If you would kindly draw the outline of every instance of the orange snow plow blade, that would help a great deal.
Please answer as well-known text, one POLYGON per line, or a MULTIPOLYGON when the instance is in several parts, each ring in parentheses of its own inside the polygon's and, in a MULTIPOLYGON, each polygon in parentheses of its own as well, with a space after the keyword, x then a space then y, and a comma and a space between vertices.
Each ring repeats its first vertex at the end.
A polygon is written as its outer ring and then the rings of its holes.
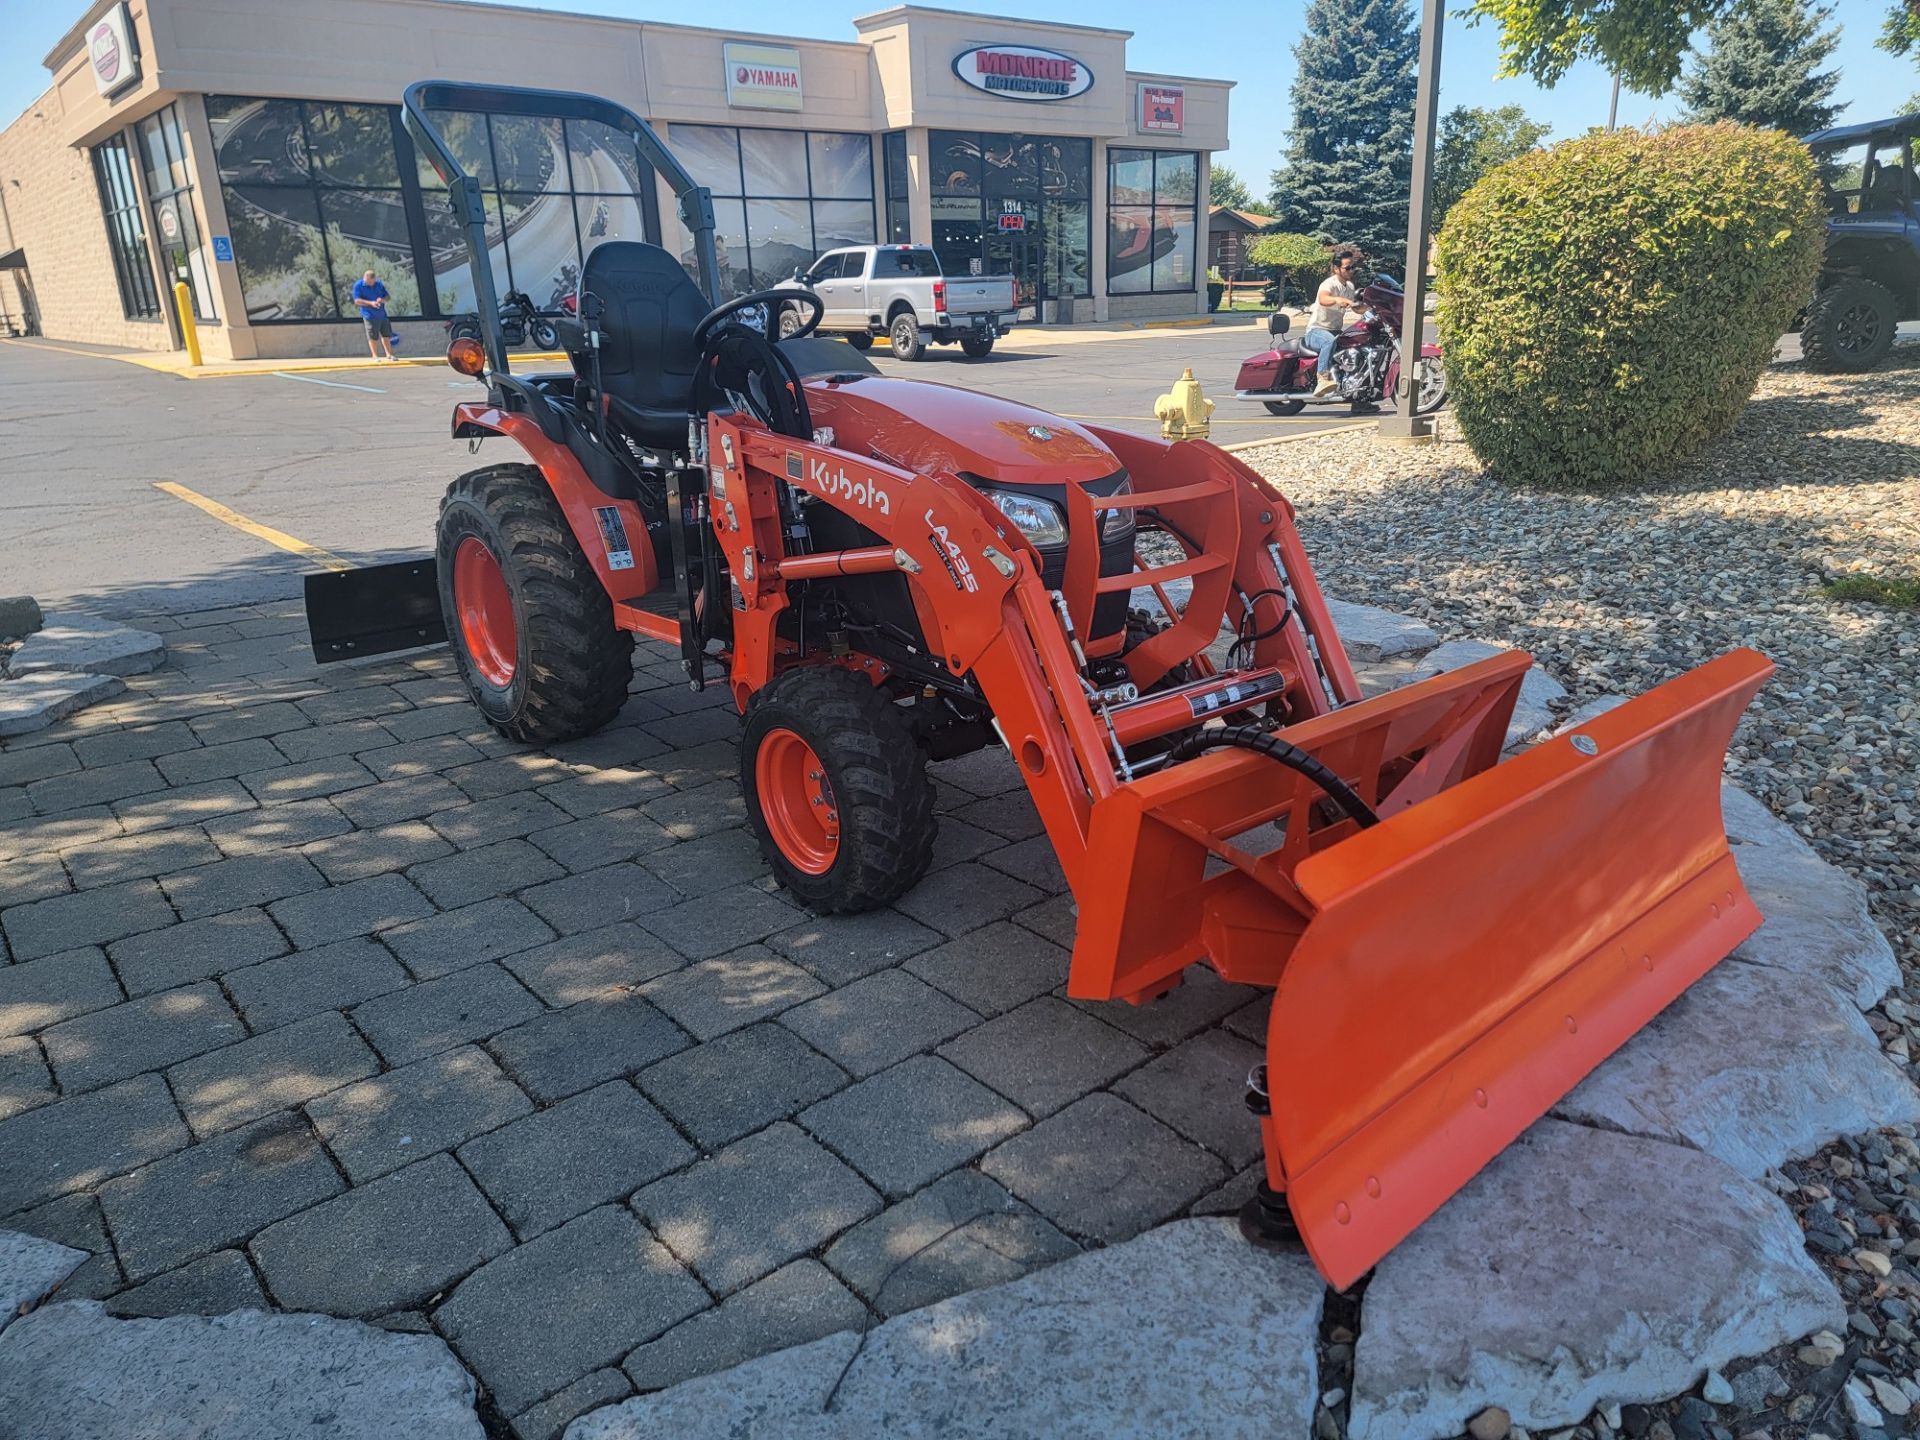
POLYGON ((1739 716, 1774 667, 1761 655, 1744 649, 1719 658, 1516 758, 1485 770, 1300 860, 1292 876, 1312 915, 1279 976, 1268 1034, 1267 1181, 1284 1194, 1314 1261, 1335 1286, 1349 1286, 1617 1047, 1760 925, 1761 916, 1741 885, 1727 842, 1719 799, 1724 757, 1739 716))

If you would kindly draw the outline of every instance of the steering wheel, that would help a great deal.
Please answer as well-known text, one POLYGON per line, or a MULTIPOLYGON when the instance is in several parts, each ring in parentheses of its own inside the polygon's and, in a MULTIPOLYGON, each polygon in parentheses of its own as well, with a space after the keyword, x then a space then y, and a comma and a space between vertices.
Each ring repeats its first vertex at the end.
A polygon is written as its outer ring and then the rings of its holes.
POLYGON ((798 289, 783 289, 752 292, 724 302, 707 313, 694 329, 693 343, 704 350, 708 338, 718 324, 731 315, 758 306, 766 306, 766 337, 769 341, 800 338, 812 333, 816 329, 824 315, 824 302, 813 291, 798 289), (797 301, 810 308, 810 313, 799 329, 784 337, 778 334, 778 315, 780 306, 797 301))

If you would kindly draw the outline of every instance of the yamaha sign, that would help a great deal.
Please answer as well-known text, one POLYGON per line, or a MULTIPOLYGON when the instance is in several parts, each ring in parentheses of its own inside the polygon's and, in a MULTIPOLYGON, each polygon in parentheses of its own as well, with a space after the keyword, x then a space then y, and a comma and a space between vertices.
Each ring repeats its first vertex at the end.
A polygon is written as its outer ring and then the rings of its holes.
POLYGON ((978 46, 962 52, 953 62, 954 74, 968 85, 994 95, 1026 101, 1055 101, 1075 98, 1093 88, 1094 74, 1084 63, 1053 50, 1017 45, 978 46))

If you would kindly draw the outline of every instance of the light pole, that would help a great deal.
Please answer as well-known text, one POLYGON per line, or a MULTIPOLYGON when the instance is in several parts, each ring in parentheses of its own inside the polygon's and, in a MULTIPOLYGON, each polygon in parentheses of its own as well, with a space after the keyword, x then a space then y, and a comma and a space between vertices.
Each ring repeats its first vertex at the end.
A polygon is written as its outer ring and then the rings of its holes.
POLYGON ((1420 355, 1424 339, 1425 278, 1429 228, 1429 206, 1442 47, 1443 0, 1423 0, 1418 65, 1401 345, 1401 363, 1394 397, 1395 411, 1379 423, 1381 437, 1407 444, 1432 438, 1433 418, 1414 413, 1420 387, 1420 355))
POLYGON ((1621 87, 1620 74, 1616 71, 1613 75, 1610 101, 1606 129, 1607 133, 1613 133, 1617 127, 1617 113, 1621 87))

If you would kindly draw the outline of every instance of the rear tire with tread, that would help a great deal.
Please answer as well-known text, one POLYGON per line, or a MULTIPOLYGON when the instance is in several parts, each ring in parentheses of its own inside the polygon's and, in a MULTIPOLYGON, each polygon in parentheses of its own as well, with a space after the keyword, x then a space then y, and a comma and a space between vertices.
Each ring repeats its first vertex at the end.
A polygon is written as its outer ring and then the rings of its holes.
POLYGON ((874 342, 874 337, 868 332, 854 332, 845 337, 848 343, 857 351, 866 352, 872 349, 874 342))
POLYGON ((459 672, 471 698, 491 725, 508 739, 541 745, 583 737, 606 725, 625 703, 632 676, 632 635, 614 625, 611 603, 537 466, 507 463, 470 472, 452 482, 442 500, 437 535, 438 582, 442 609, 459 672), (466 647, 454 581, 456 551, 468 537, 482 541, 498 563, 510 597, 517 652, 511 675, 503 685, 492 684, 480 673, 466 647))
POLYGON ((1821 373, 1866 372, 1879 364, 1893 347, 1899 305, 1893 292, 1883 285, 1860 277, 1846 277, 1820 291, 1807 309, 1801 334, 1802 354, 1810 368, 1821 373), (1861 338, 1860 327, 1864 323, 1876 326, 1870 338, 1861 338))
POLYGON ((898 359, 904 361, 919 361, 925 353, 926 343, 917 319, 911 312, 903 310, 889 321, 889 336, 892 353, 898 359))
POLYGON ((750 824, 776 877, 795 897, 817 914, 854 913, 879 908, 898 898, 920 880, 928 868, 937 829, 933 789, 922 752, 896 706, 868 681, 832 665, 814 665, 786 672, 754 695, 745 714, 740 747, 741 782, 750 824), (825 873, 809 874, 788 859, 773 836, 758 790, 756 761, 761 742, 773 731, 789 731, 803 739, 821 762, 838 813, 838 850, 825 873))
POLYGON ((995 343, 993 337, 966 337, 959 342, 966 357, 970 359, 985 359, 991 352, 995 343))

